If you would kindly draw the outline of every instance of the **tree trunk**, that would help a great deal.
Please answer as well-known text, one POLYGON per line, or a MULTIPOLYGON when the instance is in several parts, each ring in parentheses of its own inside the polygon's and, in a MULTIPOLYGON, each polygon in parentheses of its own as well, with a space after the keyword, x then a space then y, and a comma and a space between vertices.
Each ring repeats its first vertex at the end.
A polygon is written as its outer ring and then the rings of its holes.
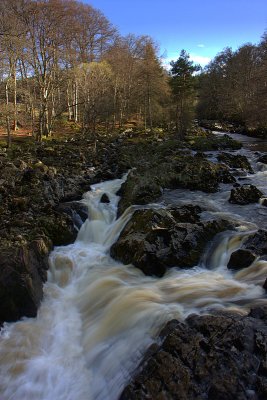
POLYGON ((78 121, 78 86, 76 81, 75 80, 74 87, 74 120, 76 124, 78 121))
POLYGON ((35 132, 35 111, 33 103, 31 105, 31 125, 32 135, 34 138, 35 132))
POLYGON ((148 116, 149 126, 151 130, 153 129, 152 118, 151 104, 151 100, 150 91, 148 88, 148 116))
POLYGON ((5 86, 6 105, 6 121, 7 139, 7 147, 10 148, 11 144, 11 130, 10 123, 9 106, 9 100, 8 83, 8 79, 5 86))
POLYGON ((67 98, 68 114, 68 121, 72 121, 72 110, 71 101, 69 88, 69 84, 68 83, 67 90, 67 98))
POLYGON ((14 88, 14 120, 13 125, 14 131, 18 130, 18 125, 17 118, 18 120, 17 105, 17 86, 16 69, 16 64, 15 62, 13 69, 14 88))

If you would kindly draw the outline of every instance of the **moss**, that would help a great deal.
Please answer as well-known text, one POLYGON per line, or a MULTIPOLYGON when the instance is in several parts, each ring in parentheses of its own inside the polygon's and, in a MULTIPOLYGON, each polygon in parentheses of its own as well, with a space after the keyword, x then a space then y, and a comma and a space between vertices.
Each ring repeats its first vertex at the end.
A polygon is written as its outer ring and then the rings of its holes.
POLYGON ((216 136, 212 134, 209 134, 205 137, 199 137, 197 136, 188 138, 188 144, 191 148, 192 150, 199 151, 206 151, 223 150, 228 149, 237 150, 241 148, 242 144, 239 142, 231 138, 230 136, 226 135, 220 136, 216 136))

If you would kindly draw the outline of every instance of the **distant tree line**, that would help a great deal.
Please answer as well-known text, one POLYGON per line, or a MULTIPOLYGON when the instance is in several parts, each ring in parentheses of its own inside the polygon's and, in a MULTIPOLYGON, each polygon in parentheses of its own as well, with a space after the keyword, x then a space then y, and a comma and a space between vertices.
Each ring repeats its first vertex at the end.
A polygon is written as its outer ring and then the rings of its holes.
POLYGON ((186 52, 182 50, 177 60, 172 62, 169 72, 163 68, 157 47, 152 38, 145 36, 128 35, 123 37, 101 12, 89 5, 73 0, 1 0, 0 5, 0 124, 7 132, 8 146, 11 142, 11 132, 26 126, 38 141, 54 132, 58 125, 71 122, 84 132, 94 133, 101 128, 108 131, 129 126, 129 122, 145 129, 161 126, 174 131, 183 139, 195 116, 196 107, 199 118, 227 120, 258 129, 267 128, 267 33, 258 46, 247 44, 235 52, 228 48, 218 54, 205 70, 197 73, 201 68, 193 64, 186 52))
POLYGON ((165 106, 169 99, 168 76, 161 66, 156 47, 150 37, 129 35, 123 38, 101 12, 88 5, 72 0, 1 0, 0 11, 0 69, 1 89, 0 94, 2 123, 5 122, 8 133, 18 128, 18 124, 30 123, 34 134, 38 140, 51 133, 56 120, 65 113, 68 119, 82 124, 83 129, 90 129, 94 131, 100 122, 110 128, 123 125, 125 121, 131 117, 141 124, 151 126, 167 119, 165 106))
POLYGON ((102 13, 91 6, 72 0, 0 0, 0 114, 2 125, 5 124, 9 138, 11 130, 15 130, 22 125, 30 125, 37 141, 53 132, 55 123, 63 117, 80 124, 84 130, 94 131, 100 123, 108 129, 122 126, 130 118, 142 126, 149 127, 169 122, 170 87, 168 73, 162 68, 156 45, 150 37, 129 35, 123 38, 102 13))
POLYGON ((198 114, 200 119, 209 119, 233 122, 243 126, 247 129, 263 130, 267 130, 267 33, 265 33, 258 45, 246 44, 242 45, 236 52, 230 48, 226 48, 214 58, 199 77, 199 91, 198 114))

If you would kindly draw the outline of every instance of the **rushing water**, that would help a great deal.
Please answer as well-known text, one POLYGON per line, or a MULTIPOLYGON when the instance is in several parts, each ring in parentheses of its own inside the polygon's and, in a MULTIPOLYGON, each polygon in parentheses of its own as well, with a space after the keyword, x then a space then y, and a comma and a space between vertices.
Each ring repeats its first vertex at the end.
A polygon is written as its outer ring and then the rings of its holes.
MULTIPOLYGON (((197 203, 205 207, 203 218, 220 215, 238 221, 241 232, 234 234, 229 232, 219 236, 204 255, 200 265, 188 270, 172 269, 162 278, 147 277, 139 270, 130 265, 124 266, 109 257, 110 246, 115 242, 121 230, 134 211, 134 207, 128 209, 120 219, 116 220, 118 197, 116 193, 123 180, 115 180, 92 186, 92 190, 86 194, 83 201, 88 207, 89 217, 82 227, 74 244, 57 248, 51 253, 49 278, 44 288, 45 296, 36 318, 26 318, 16 323, 6 324, 1 333, 0 350, 0 400, 116 400, 145 351, 165 322, 173 318, 183 318, 193 312, 204 312, 213 309, 233 309, 243 312, 251 305, 266 302, 265 293, 261 286, 267 275, 267 262, 257 260, 247 269, 234 273, 226 268, 231 252, 239 247, 249 232, 255 230, 257 225, 263 226, 265 208, 260 204, 242 207, 227 203, 230 187, 224 184, 220 193, 214 194, 186 191, 166 191, 161 200, 163 204, 197 203), (106 192, 111 200, 109 204, 100 203, 100 197, 106 192)), ((251 152, 253 166, 256 174, 247 176, 248 181, 252 180, 266 193, 266 168, 258 163, 251 152)), ((249 154, 250 150, 242 150, 249 154)), ((211 159, 216 154, 210 154, 211 159)))

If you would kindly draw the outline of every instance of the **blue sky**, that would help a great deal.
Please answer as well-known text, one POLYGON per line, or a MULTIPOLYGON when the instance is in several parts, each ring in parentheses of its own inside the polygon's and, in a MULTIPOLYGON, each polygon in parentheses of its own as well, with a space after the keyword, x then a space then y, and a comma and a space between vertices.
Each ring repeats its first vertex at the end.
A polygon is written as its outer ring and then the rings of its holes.
POLYGON ((167 60, 178 58, 181 49, 185 49, 194 61, 202 64, 206 63, 225 47, 230 46, 235 50, 241 45, 248 42, 258 43, 262 35, 267 28, 267 0, 129 0, 83 0, 96 8, 100 9, 104 14, 118 29, 121 34, 125 35, 129 33, 150 35, 159 45, 161 54, 167 53, 167 60))

